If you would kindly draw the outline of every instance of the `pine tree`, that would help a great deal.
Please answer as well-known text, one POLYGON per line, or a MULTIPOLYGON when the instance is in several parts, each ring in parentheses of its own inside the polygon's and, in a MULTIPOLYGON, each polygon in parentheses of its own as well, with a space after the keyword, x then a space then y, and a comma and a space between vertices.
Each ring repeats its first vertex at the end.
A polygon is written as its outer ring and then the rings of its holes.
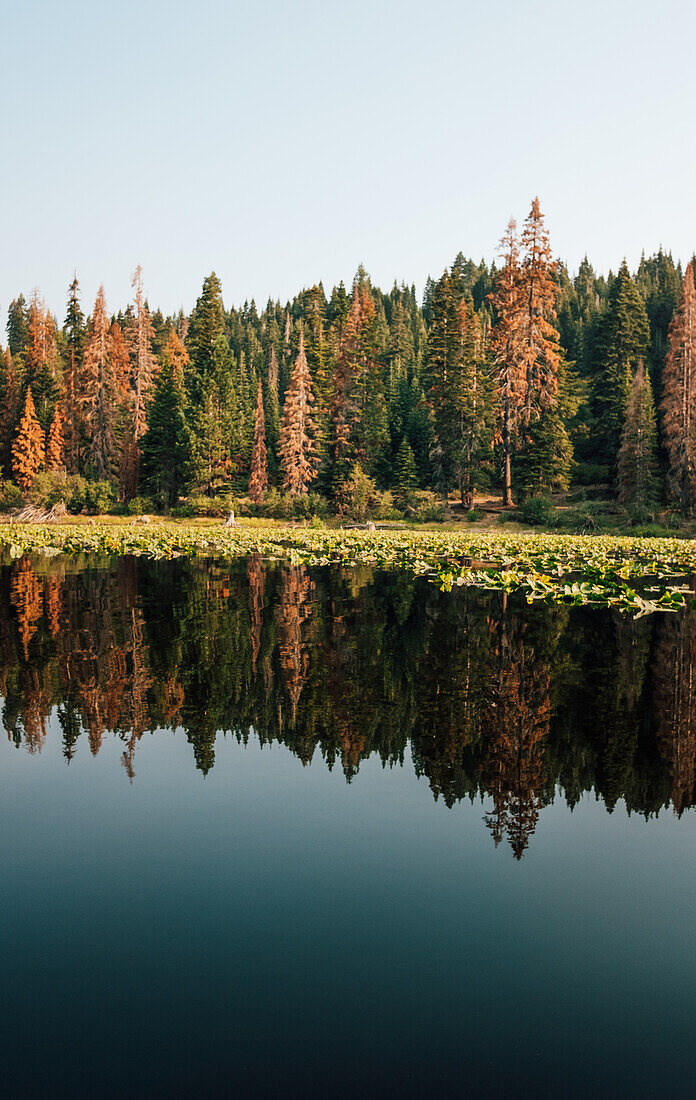
POLYGON ((107 478, 113 474, 116 460, 115 448, 114 418, 116 402, 116 387, 110 359, 109 323, 107 315, 103 284, 98 292, 92 317, 89 324, 83 359, 83 376, 79 397, 89 437, 89 455, 97 478, 107 478))
POLYGON ((556 327, 557 265, 552 259, 550 244, 538 198, 534 198, 522 232, 522 259, 520 263, 515 223, 511 221, 502 242, 505 262, 492 300, 497 314, 492 339, 498 395, 503 464, 503 502, 511 504, 511 474, 515 472, 523 496, 555 487, 566 487, 572 458, 572 447, 564 423, 565 402, 559 399, 564 366, 556 327))
POLYGON ((81 415, 81 404, 80 399, 82 362, 85 339, 85 330, 84 319, 79 300, 79 284, 76 275, 70 285, 66 318, 64 328, 66 355, 64 375, 66 417, 65 428, 65 456, 67 469, 73 474, 81 470, 84 430, 81 415))
POLYGON ((57 403, 47 437, 46 452, 46 469, 51 470, 58 470, 64 467, 64 455, 65 447, 63 435, 63 414, 61 406, 57 403))
POLYGON ((265 415, 266 433, 269 462, 272 471, 276 469, 277 454, 279 438, 280 418, 279 383, 279 366, 275 348, 271 345, 268 365, 267 386, 265 406, 265 415))
POLYGON ((620 444, 627 398, 638 360, 646 357, 649 347, 649 324, 644 304, 624 260, 610 291, 606 310, 599 321, 595 343, 592 406, 596 420, 595 450, 599 458, 614 468, 620 444))
POLYGON ((521 413, 525 397, 525 380, 518 351, 519 318, 522 307, 519 250, 516 221, 511 218, 500 244, 503 262, 491 300, 496 314, 496 320, 491 333, 491 346, 494 364, 494 381, 497 393, 498 433, 502 454, 503 492, 503 504, 508 507, 512 502, 512 456, 519 442, 521 413))
POLYGON ((431 325, 428 340, 427 365, 428 397, 433 416, 433 443, 431 449, 431 459, 440 487, 446 495, 451 486, 457 486, 463 506, 471 506, 481 466, 482 452, 490 445, 489 418, 489 392, 483 368, 483 349, 478 317, 464 299, 458 300, 450 273, 446 271, 433 289, 430 298, 431 325))
POLYGON ((279 449, 284 480, 284 488, 293 495, 305 493, 315 476, 318 464, 315 452, 314 425, 311 409, 313 402, 311 379, 305 353, 303 332, 300 328, 299 350, 286 393, 281 422, 279 449))
POLYGON ((418 483, 414 454, 405 436, 397 453, 395 462, 394 475, 395 497, 400 505, 404 506, 408 504, 418 483))
POLYGON ((4 356, 3 389, 0 405, 0 463, 6 476, 10 477, 12 447, 20 410, 20 392, 16 369, 13 357, 8 348, 4 356))
POLYGON ((136 443, 140 440, 146 429, 146 407, 155 383, 158 364, 152 350, 154 331, 148 308, 144 300, 142 281, 142 270, 139 264, 133 275, 131 285, 135 289, 134 312, 134 323, 128 330, 128 340, 131 362, 131 380, 133 437, 136 443))
POLYGON ((176 506, 183 484, 186 458, 185 443, 184 392, 180 364, 185 351, 176 333, 172 332, 163 354, 163 360, 152 400, 149 406, 146 431, 141 440, 142 458, 141 469, 143 486, 167 508, 176 506))
POLYGON ((20 294, 17 299, 13 299, 8 310, 8 319, 6 329, 9 349, 13 357, 18 356, 23 356, 28 336, 28 330, 29 322, 27 305, 23 294, 20 294))
POLYGON ((657 435, 654 405, 650 380, 641 359, 628 396, 621 445, 618 456, 619 501, 645 508, 656 500, 658 488, 656 475, 657 459, 657 435))
POLYGON ((558 331, 554 326, 557 289, 555 278, 557 265, 552 259, 550 244, 538 198, 535 198, 521 234, 521 243, 523 256, 520 272, 519 294, 520 298, 520 327, 517 337, 521 368, 525 379, 525 394, 523 416, 525 426, 555 406, 561 357, 558 331))
POLYGON ((669 328, 669 348, 665 361, 663 376, 663 395, 661 406, 663 417, 665 445, 669 461, 669 483, 672 494, 678 501, 685 514, 689 514, 696 502, 696 292, 693 262, 689 262, 685 273, 680 304, 669 328))
POLYGON ((39 299, 38 292, 34 292, 29 310, 29 319, 28 334, 24 354, 24 365, 23 380, 25 385, 31 385, 33 397, 38 417, 45 427, 49 420, 51 412, 57 400, 60 388, 57 350, 55 344, 55 324, 46 307, 44 302, 39 299))
POLYGON ((265 439, 265 425, 262 382, 259 378, 254 434, 254 440, 249 487, 249 496, 254 503, 261 503, 268 485, 267 454, 265 439))
POLYGON ((216 339, 207 373, 195 379, 194 398, 189 390, 186 410, 188 433, 189 479, 209 495, 228 484, 232 476, 231 450, 239 444, 239 413, 233 378, 234 362, 226 336, 221 332, 216 339))
POLYGON ((22 490, 26 493, 30 488, 36 475, 43 465, 45 456, 44 447, 44 435, 37 417, 30 387, 27 389, 23 413, 12 450, 12 467, 15 480, 22 490))
POLYGON ((201 295, 198 299, 192 314, 186 340, 186 348, 191 360, 192 377, 201 380, 213 370, 213 353, 218 337, 224 333, 224 311, 220 281, 213 271, 204 281, 201 295))

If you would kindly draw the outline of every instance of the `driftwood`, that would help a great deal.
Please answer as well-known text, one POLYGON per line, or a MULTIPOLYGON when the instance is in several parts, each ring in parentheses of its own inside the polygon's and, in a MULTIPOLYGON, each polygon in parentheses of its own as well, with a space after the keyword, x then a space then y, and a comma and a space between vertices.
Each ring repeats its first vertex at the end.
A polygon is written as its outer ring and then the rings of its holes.
POLYGON ((225 527, 236 527, 237 525, 235 518, 235 515, 233 509, 229 514, 224 524, 225 527))
POLYGON ((144 515, 137 516, 132 520, 132 524, 151 524, 152 521, 150 516, 146 514, 142 514, 144 515))
POLYGON ((45 523, 58 522, 67 515, 67 508, 62 500, 57 503, 49 510, 44 509, 38 506, 30 505, 25 506, 21 509, 12 513, 11 518, 11 523, 45 523))

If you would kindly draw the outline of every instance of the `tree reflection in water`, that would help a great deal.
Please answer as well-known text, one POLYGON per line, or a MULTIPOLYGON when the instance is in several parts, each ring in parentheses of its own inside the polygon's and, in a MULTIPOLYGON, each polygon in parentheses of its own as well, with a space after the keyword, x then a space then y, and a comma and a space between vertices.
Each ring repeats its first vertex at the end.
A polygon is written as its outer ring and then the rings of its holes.
POLYGON ((634 621, 618 613, 508 602, 504 596, 464 590, 443 594, 425 580, 365 567, 315 569, 284 563, 266 563, 256 554, 244 564, 191 560, 159 562, 130 558, 107 560, 21 558, 0 567, 0 687, 5 731, 18 747, 40 753, 47 736, 47 720, 55 707, 67 763, 85 746, 96 757, 108 735, 123 741, 122 763, 131 781, 136 776, 137 748, 144 734, 167 728, 182 730, 192 747, 195 766, 206 774, 214 765, 218 733, 283 744, 305 764, 320 756, 329 768, 339 763, 349 783, 371 754, 390 765, 402 765, 408 750, 418 775, 427 778, 434 796, 450 808, 463 799, 483 799, 484 818, 497 846, 504 839, 518 860, 528 847, 543 808, 561 793, 571 807, 589 790, 612 812, 620 799, 629 811, 651 816, 670 804, 678 815, 694 803, 696 751, 696 615, 687 613, 634 621))

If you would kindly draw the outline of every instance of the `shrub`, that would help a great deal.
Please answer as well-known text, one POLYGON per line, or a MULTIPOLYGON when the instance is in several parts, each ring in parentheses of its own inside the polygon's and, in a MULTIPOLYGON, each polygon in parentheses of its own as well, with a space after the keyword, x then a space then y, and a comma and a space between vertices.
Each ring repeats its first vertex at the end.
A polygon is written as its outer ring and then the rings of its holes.
POLYGON ((468 522, 475 522, 479 520, 483 517, 483 513, 476 509, 471 509, 465 512, 465 517, 468 522))
POLYGON ((552 504, 549 498, 543 495, 539 495, 530 498, 520 505, 519 511, 519 515, 522 522, 532 526, 544 526, 549 524, 551 520, 553 512, 552 504))
MULTIPOLYGON (((172 516, 179 518, 205 517, 222 518, 227 516, 231 510, 237 511, 238 509, 235 499, 231 495, 217 496, 193 495, 172 510, 172 516)), ((148 505, 150 510, 155 510, 151 500, 148 505)))
POLYGON ((343 484, 339 494, 341 510, 347 516, 359 522, 363 522, 367 519, 377 502, 376 482, 364 472, 359 464, 356 464, 351 472, 350 476, 343 484))
POLYGON ((593 462, 577 462, 574 467, 572 479, 573 484, 586 486, 597 484, 604 484, 611 481, 611 473, 609 465, 593 462))
POLYGON ((651 524, 655 523, 655 510, 644 503, 636 503, 628 508, 628 520, 631 526, 651 524))
POLYGON ((412 510, 411 517, 418 522, 443 522, 447 513, 447 505, 436 493, 429 491, 421 491, 416 494, 416 499, 415 504, 412 510))
POLYGON ((98 514, 108 512, 113 508, 116 496, 115 487, 108 481, 90 481, 77 476, 70 479, 71 490, 69 500, 66 500, 66 505, 71 512, 75 513, 83 511, 93 514, 98 514))
POLYGON ((137 516, 159 511, 159 505, 153 498, 142 496, 136 496, 129 501, 126 509, 128 515, 137 516))
POLYGON ((0 512, 8 512, 13 509, 21 507, 24 502, 21 491, 13 482, 0 480, 0 512))

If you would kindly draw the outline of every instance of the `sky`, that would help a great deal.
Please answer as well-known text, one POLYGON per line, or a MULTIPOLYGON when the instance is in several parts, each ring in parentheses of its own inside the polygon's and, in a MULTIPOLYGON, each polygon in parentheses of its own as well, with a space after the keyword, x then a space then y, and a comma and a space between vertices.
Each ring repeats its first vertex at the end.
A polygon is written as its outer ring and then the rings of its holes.
POLYGON ((491 261, 510 215, 522 222, 538 193, 555 253, 575 269, 585 253, 604 274, 626 257, 631 267, 661 246, 685 261, 696 249, 694 114, 696 109, 696 4, 691 0, 583 0, 582 4, 556 0, 343 0, 109 0, 0 0, 0 142, 0 317, 13 297, 36 288, 62 321, 69 282, 76 270, 87 312, 102 281, 111 311, 131 300, 130 274, 141 263, 148 301, 168 312, 192 309, 206 273, 218 272, 227 306, 289 297, 322 279, 327 290, 342 280, 349 286, 360 262, 383 289, 403 280, 421 291, 428 275, 438 276, 458 253, 491 261))

